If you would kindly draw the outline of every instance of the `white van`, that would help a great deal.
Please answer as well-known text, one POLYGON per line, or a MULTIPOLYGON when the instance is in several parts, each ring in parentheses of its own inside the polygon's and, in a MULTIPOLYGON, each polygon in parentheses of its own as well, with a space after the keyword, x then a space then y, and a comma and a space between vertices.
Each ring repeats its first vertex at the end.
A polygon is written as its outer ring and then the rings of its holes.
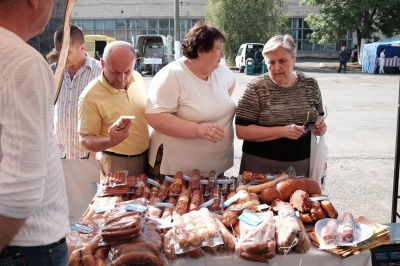
POLYGON ((167 38, 162 35, 138 35, 135 44, 138 51, 138 55, 140 58, 140 60, 142 71, 151 71, 151 65, 155 64, 159 65, 158 69, 160 69, 168 63, 167 59, 169 54, 171 53, 168 48, 167 38))
POLYGON ((260 43, 246 43, 241 45, 236 55, 235 59, 236 69, 240 71, 240 72, 244 72, 245 65, 246 61, 249 57, 254 59, 255 52, 264 47, 264 44, 260 43))

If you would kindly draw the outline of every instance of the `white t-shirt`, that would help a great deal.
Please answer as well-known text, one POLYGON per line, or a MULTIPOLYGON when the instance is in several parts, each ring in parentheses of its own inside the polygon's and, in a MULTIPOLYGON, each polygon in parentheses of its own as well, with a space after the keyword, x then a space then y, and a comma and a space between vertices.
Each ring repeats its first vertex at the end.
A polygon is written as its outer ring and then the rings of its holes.
POLYGON ((56 138, 53 132, 55 84, 54 75, 44 58, 32 47, 27 44, 19 37, 13 33, 0 27, 0 87, 0 214, 7 217, 20 218, 27 218, 21 229, 8 245, 31 246, 45 245, 53 243, 68 235, 69 230, 68 205, 63 171, 56 138))
POLYGON ((384 63, 385 61, 385 53, 382 51, 380 54, 380 63, 384 63))
POLYGON ((234 136, 233 125, 233 118, 237 107, 227 91, 233 86, 235 80, 232 71, 224 65, 220 64, 218 68, 211 73, 207 81, 201 80, 191 72, 184 62, 184 57, 165 66, 152 80, 148 97, 146 113, 171 113, 181 118, 199 123, 210 122, 221 126, 225 132, 225 137, 221 142, 213 143, 205 139, 189 139, 172 137, 153 130, 151 137, 149 156, 149 164, 154 166, 158 148, 162 143, 164 148, 160 172, 165 175, 174 175, 178 170, 190 176, 193 169, 199 169, 202 175, 207 176, 211 170, 215 170, 218 175, 233 166, 233 140, 234 136))

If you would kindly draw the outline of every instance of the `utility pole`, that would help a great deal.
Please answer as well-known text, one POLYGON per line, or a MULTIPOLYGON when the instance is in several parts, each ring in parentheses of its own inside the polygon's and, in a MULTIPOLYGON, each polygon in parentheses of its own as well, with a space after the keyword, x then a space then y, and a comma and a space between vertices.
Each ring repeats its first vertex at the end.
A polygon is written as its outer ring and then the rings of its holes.
POLYGON ((181 58, 180 57, 180 27, 179 8, 179 0, 175 0, 174 17, 174 41, 175 55, 175 59, 181 58))

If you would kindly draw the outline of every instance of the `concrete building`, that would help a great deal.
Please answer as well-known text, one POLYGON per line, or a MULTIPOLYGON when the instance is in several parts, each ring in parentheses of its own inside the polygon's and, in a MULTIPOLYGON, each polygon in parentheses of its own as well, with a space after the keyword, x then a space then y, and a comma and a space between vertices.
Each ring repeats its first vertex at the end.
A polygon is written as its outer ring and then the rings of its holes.
MULTIPOLYGON (((174 27, 175 1, 169 0, 127 0, 111 1, 86 0, 84 1, 76 1, 72 15, 72 23, 76 24, 82 28, 85 34, 98 34, 105 35, 130 42, 138 35, 147 34, 160 34, 166 36, 170 35, 174 41, 174 27)), ((305 36, 312 31, 303 19, 310 13, 316 13, 320 9, 304 6, 299 6, 299 0, 283 0, 287 9, 293 36, 297 43, 299 57, 306 57, 337 58, 338 47, 344 44, 349 48, 353 46, 351 33, 348 34, 348 39, 340 41, 339 43, 328 43, 323 46, 310 43, 305 36)), ((179 6, 180 28, 180 36, 179 40, 183 40, 189 29, 199 20, 204 20, 207 8, 208 0, 179 0, 179 6)), ((60 23, 59 14, 53 14, 54 16, 48 26, 48 28, 41 38, 37 43, 51 39, 51 35, 60 24, 55 28, 55 24, 60 23)), ((43 49, 51 50, 51 45, 39 45, 39 49, 43 54, 43 49)), ((56 4, 61 5, 65 4, 66 0, 56 0, 56 4)))

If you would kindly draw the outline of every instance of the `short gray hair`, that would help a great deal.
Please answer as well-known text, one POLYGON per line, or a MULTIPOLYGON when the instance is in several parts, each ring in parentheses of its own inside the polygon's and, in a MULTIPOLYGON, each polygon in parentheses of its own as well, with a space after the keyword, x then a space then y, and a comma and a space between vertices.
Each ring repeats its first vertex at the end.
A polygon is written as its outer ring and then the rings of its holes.
POLYGON ((106 46, 103 53, 103 60, 107 63, 108 59, 110 56, 110 55, 114 49, 118 49, 122 47, 127 48, 133 55, 135 59, 136 57, 136 53, 134 47, 129 43, 125 41, 113 41, 106 45, 106 46))
POLYGON ((267 52, 272 52, 279 48, 279 47, 283 47, 284 48, 292 54, 292 56, 296 56, 296 45, 294 41, 292 36, 288 34, 284 35, 277 35, 268 40, 268 41, 264 46, 262 53, 265 56, 267 52))

